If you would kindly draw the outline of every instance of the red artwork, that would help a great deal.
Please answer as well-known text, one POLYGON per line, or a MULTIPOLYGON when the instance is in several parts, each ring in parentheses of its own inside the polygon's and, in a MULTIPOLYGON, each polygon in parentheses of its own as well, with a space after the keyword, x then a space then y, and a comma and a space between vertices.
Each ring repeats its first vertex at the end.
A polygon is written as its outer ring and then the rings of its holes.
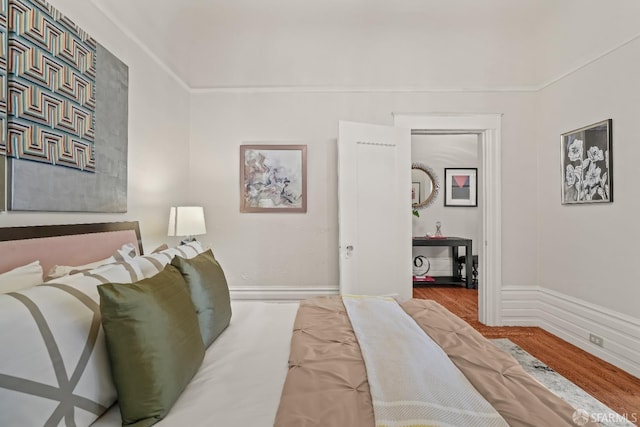
POLYGON ((467 187, 469 186, 470 177, 467 175, 454 175, 453 178, 454 181, 456 186, 460 188, 467 187))

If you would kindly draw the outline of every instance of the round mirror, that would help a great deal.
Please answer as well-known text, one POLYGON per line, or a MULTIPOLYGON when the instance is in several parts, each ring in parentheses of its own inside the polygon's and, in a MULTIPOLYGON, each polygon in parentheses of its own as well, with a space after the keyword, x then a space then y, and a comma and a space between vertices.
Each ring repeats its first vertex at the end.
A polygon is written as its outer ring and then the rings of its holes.
POLYGON ((417 209, 421 209, 430 205, 436 198, 440 188, 438 179, 434 171, 427 166, 419 163, 412 163, 412 170, 411 174, 412 180, 412 208, 417 209))

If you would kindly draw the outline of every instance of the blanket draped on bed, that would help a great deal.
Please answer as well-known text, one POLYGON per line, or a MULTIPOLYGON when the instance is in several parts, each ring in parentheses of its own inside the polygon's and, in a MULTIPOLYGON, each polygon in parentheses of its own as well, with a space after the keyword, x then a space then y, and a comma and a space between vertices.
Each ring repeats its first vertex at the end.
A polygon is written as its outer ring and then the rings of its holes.
POLYGON ((498 413, 477 391, 451 361, 443 350, 423 332, 413 319, 392 298, 376 297, 343 297, 343 301, 361 350, 365 364, 371 393, 375 420, 378 427, 405 426, 425 427, 435 425, 471 426, 480 421, 483 425, 509 427, 498 413))
MULTIPOLYGON (((288 372, 275 422, 278 427, 299 427, 312 426, 335 427, 375 427, 376 423, 366 366, 352 325, 341 297, 314 297, 301 303, 294 325, 288 372)), ((575 427, 572 417, 575 410, 528 375, 512 357, 494 346, 464 321, 433 301, 423 300, 411 300, 401 304, 402 309, 409 314, 421 329, 435 341, 478 392, 487 400, 510 426, 538 427, 545 425, 561 427, 575 427)), ((384 363, 406 364, 405 353, 394 351, 389 345, 388 354, 398 358, 384 363)), ((472 424, 459 424, 467 427, 493 425, 478 416, 472 424)), ((429 387, 431 379, 422 378, 423 371, 416 371, 415 375, 429 387)), ((433 369, 432 357, 427 357, 423 366, 433 369)), ((447 386, 437 383, 436 388, 447 386)))

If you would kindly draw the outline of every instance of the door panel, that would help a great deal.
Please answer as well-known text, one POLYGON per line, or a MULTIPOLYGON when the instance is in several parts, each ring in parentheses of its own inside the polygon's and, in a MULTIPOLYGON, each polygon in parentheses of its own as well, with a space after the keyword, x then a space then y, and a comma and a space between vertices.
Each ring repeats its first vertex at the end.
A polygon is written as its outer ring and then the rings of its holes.
POLYGON ((411 224, 410 133, 409 129, 349 122, 339 122, 338 154, 339 194, 340 289, 342 294, 364 294, 371 295, 398 294, 404 298, 410 298, 412 293, 411 266, 411 224))

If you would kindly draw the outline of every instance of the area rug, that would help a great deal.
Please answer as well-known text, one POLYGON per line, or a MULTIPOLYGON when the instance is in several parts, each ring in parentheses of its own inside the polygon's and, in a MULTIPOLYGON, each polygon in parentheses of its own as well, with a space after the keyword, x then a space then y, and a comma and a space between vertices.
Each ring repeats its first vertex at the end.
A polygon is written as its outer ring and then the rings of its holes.
POLYGON ((618 414, 571 382, 512 342, 508 339, 490 339, 492 343, 504 351, 511 354, 530 375, 555 394, 576 408, 574 419, 577 425, 584 425, 588 419, 599 422, 602 426, 611 427, 632 427, 636 426, 623 416, 618 414))

